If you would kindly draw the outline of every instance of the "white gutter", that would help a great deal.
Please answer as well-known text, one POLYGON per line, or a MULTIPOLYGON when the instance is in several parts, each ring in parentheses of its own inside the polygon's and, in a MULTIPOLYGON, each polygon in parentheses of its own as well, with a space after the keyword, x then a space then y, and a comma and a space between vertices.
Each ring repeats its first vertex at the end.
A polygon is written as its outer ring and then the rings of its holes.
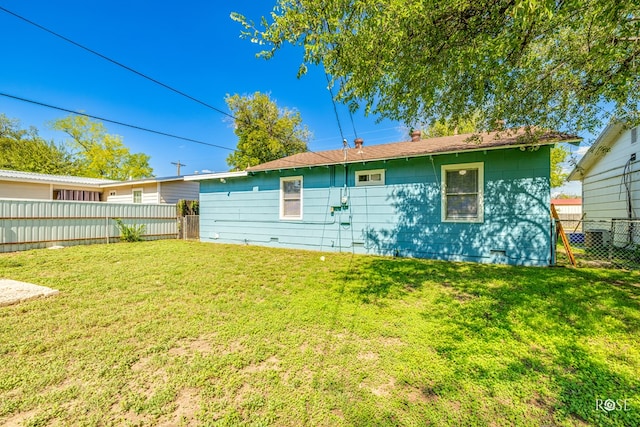
POLYGON ((235 172, 226 172, 205 174, 189 175, 184 176, 184 181, 196 181, 211 180, 233 178, 242 177, 246 177, 249 173, 246 171, 237 171, 235 172))

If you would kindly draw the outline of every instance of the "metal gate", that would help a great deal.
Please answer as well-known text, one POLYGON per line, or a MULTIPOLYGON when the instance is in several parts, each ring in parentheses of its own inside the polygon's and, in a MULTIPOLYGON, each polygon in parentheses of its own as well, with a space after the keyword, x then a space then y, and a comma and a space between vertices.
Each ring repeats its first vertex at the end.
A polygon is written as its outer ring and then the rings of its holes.
POLYGON ((180 218, 181 222, 180 226, 180 230, 181 238, 185 240, 199 240, 199 215, 187 215, 180 218))

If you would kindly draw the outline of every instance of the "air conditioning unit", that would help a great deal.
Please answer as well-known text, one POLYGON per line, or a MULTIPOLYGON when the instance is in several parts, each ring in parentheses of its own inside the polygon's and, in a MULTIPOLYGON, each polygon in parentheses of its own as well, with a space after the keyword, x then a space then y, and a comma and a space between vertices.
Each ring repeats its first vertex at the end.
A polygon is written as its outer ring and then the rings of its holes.
POLYGON ((611 241, 611 235, 610 230, 599 230, 596 229, 592 230, 584 230, 584 244, 586 248, 597 248, 606 247, 610 245, 611 241))

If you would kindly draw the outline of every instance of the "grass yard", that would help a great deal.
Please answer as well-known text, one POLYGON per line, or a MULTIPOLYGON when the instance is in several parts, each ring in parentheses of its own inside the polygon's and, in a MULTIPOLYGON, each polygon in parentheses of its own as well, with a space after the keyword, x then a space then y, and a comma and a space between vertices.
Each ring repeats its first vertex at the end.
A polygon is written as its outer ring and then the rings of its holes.
POLYGON ((299 251, 178 241, 86 246, 0 255, 0 276, 60 289, 58 296, 0 308, 0 424, 33 426, 50 425, 252 425, 256 426, 339 425, 450 425, 454 426, 517 425, 640 425, 640 273, 610 270, 551 268, 523 268, 333 254, 299 251))

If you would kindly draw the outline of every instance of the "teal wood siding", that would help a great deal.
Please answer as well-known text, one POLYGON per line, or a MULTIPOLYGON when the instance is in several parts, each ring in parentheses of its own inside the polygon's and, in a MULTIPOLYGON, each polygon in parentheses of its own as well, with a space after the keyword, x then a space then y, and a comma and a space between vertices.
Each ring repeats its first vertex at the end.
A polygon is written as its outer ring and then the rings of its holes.
POLYGON ((479 262, 526 265, 550 265, 551 255, 549 163, 550 146, 535 151, 510 149, 374 162, 347 165, 345 187, 345 167, 341 165, 281 171, 261 172, 251 176, 227 179, 225 183, 213 180, 201 182, 201 237, 202 241, 267 245, 281 247, 479 262), (441 221, 441 166, 452 164, 482 162, 484 166, 484 221, 480 223, 454 223, 441 221), (286 176, 303 176, 303 215, 301 220, 280 220, 280 178, 286 176), (385 186, 355 186, 355 171, 385 169, 385 186), (347 204, 340 203, 345 196, 347 204))

